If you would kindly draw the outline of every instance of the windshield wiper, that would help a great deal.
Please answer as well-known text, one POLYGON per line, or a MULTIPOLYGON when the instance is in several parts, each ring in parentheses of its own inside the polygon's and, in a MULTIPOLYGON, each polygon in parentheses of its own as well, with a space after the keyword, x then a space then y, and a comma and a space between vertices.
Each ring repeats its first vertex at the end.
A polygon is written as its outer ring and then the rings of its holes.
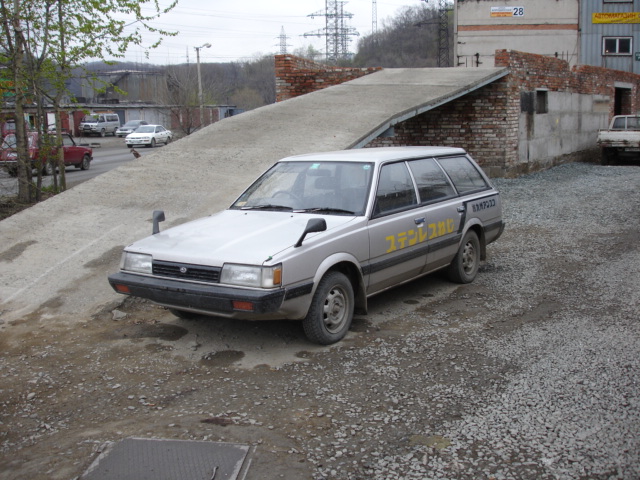
POLYGON ((278 210, 282 210, 289 211, 293 210, 293 208, 288 206, 280 205, 266 204, 262 204, 260 205, 244 206, 239 209, 244 210, 248 210, 261 209, 268 210, 266 209, 278 210))
POLYGON ((315 208, 300 209, 300 210, 296 209, 295 212, 316 212, 337 213, 341 213, 353 215, 355 212, 348 210, 338 208, 328 207, 313 207, 315 208))

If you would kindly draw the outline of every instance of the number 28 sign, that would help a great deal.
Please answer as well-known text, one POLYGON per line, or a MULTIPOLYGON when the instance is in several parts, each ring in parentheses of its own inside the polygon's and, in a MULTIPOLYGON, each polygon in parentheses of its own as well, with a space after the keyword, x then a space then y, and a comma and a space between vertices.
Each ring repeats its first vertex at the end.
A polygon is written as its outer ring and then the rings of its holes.
POLYGON ((524 17, 524 7, 517 6, 509 7, 491 7, 491 17, 524 17))

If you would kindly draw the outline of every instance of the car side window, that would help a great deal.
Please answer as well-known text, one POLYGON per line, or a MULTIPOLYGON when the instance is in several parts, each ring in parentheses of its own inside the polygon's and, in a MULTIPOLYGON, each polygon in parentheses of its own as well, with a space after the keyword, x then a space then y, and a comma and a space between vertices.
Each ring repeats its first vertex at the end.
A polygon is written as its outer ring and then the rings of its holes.
POLYGON ((63 142, 63 146, 73 146, 74 144, 73 140, 69 137, 65 136, 62 137, 63 142))
POLYGON ((437 160, 450 178, 459 194, 462 194, 489 188, 489 187, 481 174, 466 157, 449 157, 445 158, 440 158, 437 160))
POLYGON ((453 187, 440 167, 433 158, 409 161, 409 167, 417 184, 421 204, 428 203, 455 195, 456 193, 453 187))
POLYGON ((413 205, 417 205, 417 198, 413 182, 405 162, 382 165, 376 193, 376 197, 374 209, 374 214, 382 214, 405 208, 413 205))

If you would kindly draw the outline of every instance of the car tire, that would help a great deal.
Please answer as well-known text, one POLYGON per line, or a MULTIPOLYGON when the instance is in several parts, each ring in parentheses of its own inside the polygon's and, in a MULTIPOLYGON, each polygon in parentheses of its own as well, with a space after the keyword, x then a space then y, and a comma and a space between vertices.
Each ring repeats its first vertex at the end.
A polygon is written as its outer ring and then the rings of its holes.
POLYGON ((167 145, 172 141, 171 137, 167 137, 166 140, 165 145, 167 145))
POLYGON ((100 132, 100 137, 104 137, 106 136, 106 132, 105 129, 102 129, 100 132))
POLYGON ((155 140, 156 139, 152 138, 150 144, 147 145, 148 148, 154 148, 156 144, 155 140))
POLYGON ((463 284, 470 283, 475 279, 479 268, 480 260, 480 243, 477 235, 473 230, 469 230, 465 235, 461 243, 457 253, 447 270, 447 274, 449 279, 454 282, 463 284))
POLYGON ((88 155, 84 155, 81 163, 79 167, 82 170, 88 170, 90 167, 90 159, 88 155))
POLYGON ((182 310, 170 308, 169 311, 175 316, 181 319, 188 320, 192 320, 202 316, 198 314, 193 312, 182 310))
POLYGON ((54 168, 51 162, 49 161, 45 161, 43 166, 42 169, 42 175, 45 176, 49 176, 53 174, 54 172, 54 168))
POLYGON ((337 342, 344 338, 352 323, 354 311, 354 297, 353 286, 347 277, 339 272, 334 271, 326 274, 319 283, 306 316, 303 321, 303 327, 305 334, 310 341, 323 345, 329 345, 337 342))

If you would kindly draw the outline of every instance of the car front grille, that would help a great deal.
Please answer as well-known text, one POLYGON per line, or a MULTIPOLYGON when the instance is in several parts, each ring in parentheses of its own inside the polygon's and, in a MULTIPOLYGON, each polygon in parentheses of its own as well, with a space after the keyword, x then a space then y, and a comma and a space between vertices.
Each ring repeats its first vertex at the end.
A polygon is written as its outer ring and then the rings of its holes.
POLYGON ((219 283, 221 268, 170 262, 158 261, 153 260, 153 275, 165 277, 209 283, 219 283))

